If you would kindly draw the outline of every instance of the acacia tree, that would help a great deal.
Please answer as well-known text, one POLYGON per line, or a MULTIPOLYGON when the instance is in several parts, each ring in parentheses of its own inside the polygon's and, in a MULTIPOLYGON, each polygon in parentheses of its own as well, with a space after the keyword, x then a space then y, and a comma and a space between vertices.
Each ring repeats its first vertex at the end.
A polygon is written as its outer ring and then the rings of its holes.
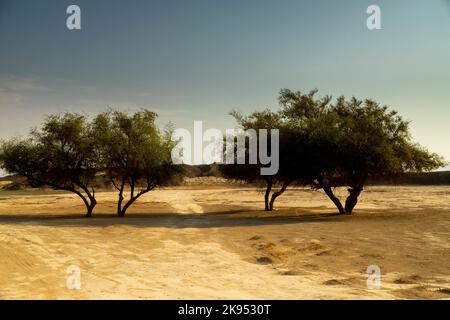
POLYGON ((311 141, 320 147, 317 153, 320 170, 316 173, 317 177, 313 186, 323 189, 336 206, 341 214, 352 214, 354 208, 368 178, 391 177, 408 172, 414 172, 429 171, 445 165, 443 159, 435 153, 431 153, 421 146, 413 142, 409 130, 409 123, 403 119, 396 111, 389 111, 387 107, 383 106, 372 100, 359 100, 353 97, 350 101, 341 96, 324 114, 312 120, 309 126, 312 137, 311 141), (340 200, 334 193, 333 189, 340 186, 348 187, 348 195, 343 205, 340 200))
MULTIPOLYGON (((227 146, 227 151, 230 147, 234 149, 234 155, 235 159, 234 164, 228 164, 220 166, 221 173, 227 178, 244 181, 264 186, 265 190, 264 195, 265 211, 273 211, 273 204, 276 199, 288 187, 282 177, 279 170, 275 175, 261 175, 261 168, 266 166, 256 159, 257 164, 237 164, 238 153, 237 148, 237 136, 236 139, 226 139, 232 144, 227 146)), ((270 129, 278 129, 283 125, 282 120, 279 114, 267 109, 261 112, 255 112, 246 117, 235 111, 231 113, 242 130, 247 131, 254 130, 256 141, 258 141, 259 129, 268 129, 269 142, 270 140, 270 129)), ((246 159, 249 159, 251 141, 252 137, 241 137, 245 143, 244 150, 246 159)), ((269 143, 268 146, 271 150, 272 147, 269 143)))
POLYGON ((226 177, 251 182, 265 183, 265 211, 273 211, 275 200, 280 196, 292 185, 310 185, 315 178, 314 169, 317 165, 315 157, 315 146, 307 142, 310 134, 307 127, 307 121, 318 117, 325 112, 331 98, 327 96, 320 99, 315 99, 316 89, 306 94, 285 89, 281 89, 279 97, 280 110, 274 111, 267 109, 261 112, 253 112, 248 116, 244 116, 236 112, 232 113, 240 127, 245 130, 252 129, 279 129, 280 137, 279 151, 280 163, 278 172, 271 176, 261 176, 259 169, 261 164, 252 166, 226 165, 222 167, 222 171, 226 177))
POLYGON ((0 153, 0 167, 12 174, 17 174, 25 177, 32 186, 49 186, 55 189, 73 192, 81 198, 87 209, 86 216, 91 217, 93 210, 96 205, 95 192, 95 176, 99 169, 96 157, 93 137, 85 116, 71 113, 67 113, 63 115, 52 115, 47 117, 40 129, 33 129, 29 137, 22 139, 12 139, 1 144, 0 153))
POLYGON ((173 165, 171 159, 171 151, 174 145, 170 138, 170 131, 161 133, 155 123, 156 113, 145 110, 130 115, 119 111, 111 111, 100 114, 94 120, 93 129, 100 154, 101 161, 104 165, 107 176, 118 191, 117 216, 125 216, 127 210, 138 198, 157 187, 167 184, 181 172, 181 166, 173 165), (128 198, 126 199, 126 189, 127 185, 129 187, 128 198))
POLYGON ((248 118, 238 114, 234 114, 237 121, 244 129, 253 128, 272 128, 276 127, 280 129, 280 166, 277 174, 269 177, 260 176, 258 171, 247 166, 235 167, 224 166, 225 171, 232 172, 228 176, 249 181, 266 179, 265 210, 272 210, 275 199, 283 193, 290 184, 310 185, 315 189, 322 189, 342 214, 351 214, 358 201, 359 196, 368 178, 391 177, 410 171, 414 172, 427 171, 443 166, 444 160, 437 155, 412 142, 408 124, 397 113, 371 100, 362 101, 355 98, 348 100, 340 96, 334 103, 331 96, 316 97, 317 89, 304 94, 298 91, 282 89, 279 96, 280 110, 276 111, 253 112, 248 118), (337 187, 347 187, 349 193, 343 204, 333 191, 337 187), (280 185, 279 189, 270 195, 274 183, 280 185))

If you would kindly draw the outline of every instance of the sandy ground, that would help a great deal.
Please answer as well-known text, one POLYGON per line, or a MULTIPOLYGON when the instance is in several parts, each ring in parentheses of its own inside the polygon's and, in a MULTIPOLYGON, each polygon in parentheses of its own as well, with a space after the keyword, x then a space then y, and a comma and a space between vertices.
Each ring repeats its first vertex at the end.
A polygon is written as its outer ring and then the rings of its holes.
POLYGON ((32 192, 0 192, 0 299, 6 299, 243 299, 435 299, 450 299, 450 187, 370 187, 365 191, 353 216, 338 216, 323 193, 306 189, 291 190, 279 198, 276 211, 269 213, 262 212, 262 194, 258 189, 217 186, 203 186, 199 188, 186 187, 152 191, 130 209, 127 218, 114 217, 115 197, 113 192, 99 192, 95 218, 82 218, 83 206, 72 194, 32 192), (381 271, 381 289, 367 289, 367 266, 377 265, 381 271), (69 289, 66 281, 74 278, 70 265, 80 269, 81 289, 69 289))

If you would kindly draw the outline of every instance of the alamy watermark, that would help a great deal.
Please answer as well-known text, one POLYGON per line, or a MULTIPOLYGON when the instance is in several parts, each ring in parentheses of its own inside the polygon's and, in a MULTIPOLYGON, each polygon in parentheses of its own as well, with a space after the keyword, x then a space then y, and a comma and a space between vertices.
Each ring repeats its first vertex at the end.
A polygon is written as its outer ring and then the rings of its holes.
POLYGON ((377 265, 371 265, 367 267, 366 272, 369 275, 366 281, 367 287, 370 290, 376 290, 381 289, 381 270, 379 266, 377 265))
POLYGON ((67 14, 71 15, 67 17, 66 21, 66 25, 67 29, 72 30, 80 30, 81 28, 81 8, 77 5, 69 5, 66 10, 66 14, 67 14))
MULTIPOLYGON (((77 5, 73 4, 68 6, 66 10, 66 14, 70 14, 69 15, 66 20, 66 25, 67 29, 72 30, 81 30, 81 8, 77 5)), ((366 12, 369 15, 366 21, 366 25, 369 30, 381 30, 381 9, 379 5, 373 4, 367 7, 366 12)))
POLYGON ((273 175, 277 173, 279 168, 279 129, 261 129, 257 130, 251 129, 246 130, 240 129, 226 129, 224 134, 220 129, 212 128, 203 131, 203 121, 194 121, 194 130, 192 135, 189 130, 180 128, 175 130, 172 135, 172 140, 178 142, 172 151, 171 155, 173 164, 188 164, 192 165, 209 164, 259 164, 263 165, 260 170, 261 175, 273 175))
POLYGON ((66 279, 66 285, 67 289, 72 290, 80 290, 81 288, 81 270, 79 266, 75 265, 71 265, 65 270, 68 275, 66 279))
POLYGON ((369 30, 379 30, 382 28, 381 25, 381 8, 377 5, 371 5, 367 8, 366 12, 369 16, 366 21, 366 25, 369 30))

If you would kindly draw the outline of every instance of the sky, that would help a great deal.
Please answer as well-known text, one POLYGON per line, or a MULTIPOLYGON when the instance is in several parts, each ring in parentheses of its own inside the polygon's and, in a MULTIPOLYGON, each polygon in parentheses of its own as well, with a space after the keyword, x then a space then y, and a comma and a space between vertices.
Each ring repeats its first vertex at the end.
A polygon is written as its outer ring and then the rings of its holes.
POLYGON ((204 120, 204 128, 232 128, 236 125, 228 113, 237 110, 245 113, 265 108, 278 109, 277 96, 282 87, 306 92, 317 87, 322 94, 354 96, 361 98, 372 98, 394 109, 411 122, 411 130, 414 140, 450 160, 450 0, 402 0, 390 1, 342 0, 338 1, 262 0, 186 0, 182 1, 104 0, 28 0, 0 0, 0 139, 23 135, 41 122, 46 114, 65 112, 83 112, 91 116, 110 108, 133 111, 148 108, 158 113, 161 125, 171 120, 176 127, 192 129, 194 120, 204 120), (66 26, 66 9, 71 3, 81 7, 81 30, 68 30, 66 26), (374 3, 381 8, 381 30, 368 30, 366 8, 374 3))

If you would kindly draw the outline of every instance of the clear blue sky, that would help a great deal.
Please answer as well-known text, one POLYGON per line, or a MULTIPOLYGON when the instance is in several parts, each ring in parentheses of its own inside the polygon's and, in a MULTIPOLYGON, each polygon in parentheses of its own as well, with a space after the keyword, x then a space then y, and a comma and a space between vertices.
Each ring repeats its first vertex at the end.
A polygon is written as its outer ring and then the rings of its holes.
POLYGON ((235 125, 227 113, 234 108, 246 112, 267 107, 276 108, 278 91, 285 87, 304 91, 317 88, 324 94, 371 97, 398 110, 404 117, 412 121, 411 128, 415 140, 450 159, 450 1, 438 0, 420 0, 370 1, 362 0, 320 1, 206 0, 173 1, 113 0, 58 0, 48 1, 0 0, 0 138, 28 133, 29 127, 37 125, 45 113, 74 111, 92 114, 110 107, 134 110, 145 106, 159 112, 162 124, 171 119, 177 127, 191 128, 194 120, 204 120, 207 126, 223 129, 235 125), (79 4, 82 12, 82 31, 70 31, 65 28, 66 9, 69 4, 79 4), (382 30, 370 31, 366 28, 366 8, 371 4, 378 4, 382 11, 382 30))

